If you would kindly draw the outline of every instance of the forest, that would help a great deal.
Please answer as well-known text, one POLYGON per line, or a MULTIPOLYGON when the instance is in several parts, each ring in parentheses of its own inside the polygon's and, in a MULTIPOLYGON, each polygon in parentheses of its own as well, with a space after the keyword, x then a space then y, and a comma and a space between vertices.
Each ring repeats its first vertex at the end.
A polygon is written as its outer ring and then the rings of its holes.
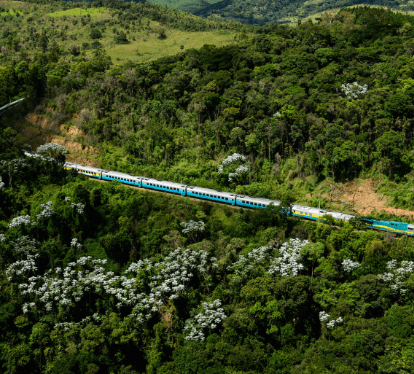
MULTIPOLYGON (((107 169, 258 196, 317 206, 316 190, 325 183, 368 178, 378 181, 378 189, 391 197, 391 205, 413 210, 413 174, 414 18, 405 14, 369 7, 343 9, 337 14, 325 13, 318 22, 306 21, 294 27, 272 23, 261 26, 199 18, 171 8, 147 3, 51 3, 35 0, 20 8, 0 8, 0 106, 19 98, 27 98, 0 117, 0 366, 3 373, 339 373, 409 373, 414 371, 414 241, 409 237, 369 230, 356 222, 337 224, 299 220, 274 209, 253 210, 237 208, 126 187, 118 182, 102 183, 63 169, 64 160, 76 161, 82 155, 84 162, 107 169), (207 44, 200 48, 180 48, 175 54, 146 62, 112 60, 106 37, 131 39, 148 28, 166 42, 173 30, 202 33, 209 29, 235 33, 232 42, 222 46, 207 44), (21 130, 32 114, 55 124, 54 137, 69 129, 79 129, 78 134, 64 140, 99 150, 95 155, 76 154, 57 142, 36 143, 21 130), (91 38, 86 48, 77 37, 66 43, 72 25, 91 38), (27 158, 24 150, 36 152, 43 157, 27 158), (101 10, 113 15, 99 20, 101 10)), ((396 217, 373 211, 373 216, 412 222, 412 217, 396 217)))
MULTIPOLYGON (((242 23, 258 25, 264 25, 269 22, 273 22, 281 24, 303 19, 316 14, 318 17, 323 12, 353 6, 362 6, 367 5, 381 7, 387 7, 395 11, 410 12, 414 11, 414 3, 411 1, 405 1, 371 0, 367 1, 361 0, 296 0, 292 1, 282 0, 278 1, 262 0, 249 1, 241 0, 225 0, 206 6, 201 1, 198 9, 194 9, 193 3, 180 3, 179 8, 204 17, 220 17, 229 20, 235 20, 242 23)), ((160 3, 158 0, 155 2, 160 3)))

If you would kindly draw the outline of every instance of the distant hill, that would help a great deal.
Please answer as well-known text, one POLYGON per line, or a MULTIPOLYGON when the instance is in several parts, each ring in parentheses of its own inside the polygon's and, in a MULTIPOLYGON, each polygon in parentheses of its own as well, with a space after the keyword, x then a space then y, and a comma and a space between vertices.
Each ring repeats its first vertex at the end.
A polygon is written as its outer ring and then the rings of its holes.
POLYGON ((213 0, 209 1, 203 0, 149 0, 148 2, 166 5, 184 10, 203 17, 218 17, 235 20, 244 23, 262 25, 269 22, 282 23, 288 22, 295 18, 304 18, 329 9, 347 7, 357 5, 374 5, 386 7, 401 11, 414 11, 414 2, 406 0, 397 1, 389 0, 227 0, 217 1, 213 0))

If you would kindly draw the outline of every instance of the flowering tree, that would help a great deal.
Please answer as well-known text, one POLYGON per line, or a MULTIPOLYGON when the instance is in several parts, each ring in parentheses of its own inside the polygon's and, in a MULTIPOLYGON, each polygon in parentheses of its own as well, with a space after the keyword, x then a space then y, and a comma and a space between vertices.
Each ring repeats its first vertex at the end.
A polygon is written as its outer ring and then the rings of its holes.
POLYGON ((58 164, 63 165, 65 161, 66 149, 63 145, 61 145, 51 142, 52 143, 47 143, 38 147, 37 150, 37 154, 41 156, 46 160, 54 162, 58 164))
POLYGON ((248 166, 246 162, 246 157, 240 154, 235 153, 228 156, 223 160, 218 169, 218 173, 224 175, 229 182, 241 182, 247 175, 249 170, 248 166))
POLYGON ((360 97, 366 93, 368 89, 368 85, 360 85, 356 82, 355 82, 351 84, 342 84, 341 86, 341 90, 345 95, 348 100, 358 99, 360 97))
MULTIPOLYGON (((95 260, 90 257, 82 257, 63 268, 50 269, 42 275, 38 275, 36 260, 39 256, 35 241, 27 237, 20 237, 13 246, 15 252, 21 259, 10 264, 6 271, 9 281, 19 284, 20 294, 25 301, 22 307, 23 313, 27 313, 34 308, 48 314, 61 314, 58 310, 64 310, 66 315, 78 310, 86 294, 102 300, 106 306, 106 310, 110 310, 114 307, 118 310, 123 309, 130 310, 129 316, 141 324, 151 319, 154 314, 160 311, 163 305, 185 294, 187 287, 194 277, 202 278, 212 268, 217 267, 215 258, 209 256, 207 251, 196 251, 177 249, 161 261, 157 262, 146 259, 131 263, 124 275, 118 276, 105 268, 106 260, 95 260)), ((87 316, 79 322, 59 322, 54 327, 67 329, 71 326, 100 320, 99 310, 91 316, 87 316)), ((82 246, 77 239, 73 238, 71 242, 71 247, 78 249, 82 246)), ((2 234, 1 241, 7 240, 2 234)))
POLYGON ((321 323, 326 323, 326 327, 329 329, 333 329, 335 326, 343 324, 343 318, 341 317, 336 318, 338 319, 333 319, 329 320, 330 316, 329 314, 324 311, 320 311, 322 312, 319 312, 319 319, 321 323))
POLYGON ((302 247, 309 243, 307 240, 294 239, 290 239, 289 242, 284 243, 279 250, 281 256, 273 260, 269 269, 269 274, 276 274, 278 273, 282 276, 297 276, 304 267, 302 263, 301 264, 302 257, 300 253, 302 247))
POLYGON ((241 278, 243 279, 247 277, 251 272, 254 268, 256 266, 260 264, 264 264, 269 261, 271 248, 273 247, 264 246, 254 249, 246 256, 240 254, 238 261, 227 267, 228 270, 231 270, 241 278))
POLYGON ((387 268, 388 272, 378 275, 378 278, 384 282, 389 284, 391 291, 395 294, 406 295, 406 289, 402 288, 403 284, 403 281, 407 279, 410 275, 414 273, 414 261, 402 261, 398 267, 398 260, 392 260, 387 263, 387 268))
POLYGON ((202 341, 205 339, 205 335, 210 331, 215 330, 222 322, 226 317, 223 308, 221 308, 221 302, 218 298, 211 303, 203 303, 203 312, 198 314, 193 318, 186 321, 184 331, 188 335, 186 335, 185 339, 191 341, 202 341))
MULTIPOLYGON (((0 170, 5 169, 8 175, 9 183, 12 188, 13 188, 13 183, 12 185, 13 177, 16 175, 21 171, 26 170, 28 166, 28 164, 25 159, 20 158, 16 158, 9 161, 5 161, 5 160, 0 161, 0 170)), ((1 190, 5 184, 0 177, 0 192, 1 190)))
POLYGON ((283 277, 288 276, 297 276, 304 267, 302 263, 302 256, 300 252, 303 247, 309 243, 307 240, 291 239, 289 241, 284 243, 280 248, 278 257, 271 256, 271 251, 272 247, 263 246, 253 250, 246 256, 240 254, 238 261, 227 267, 227 270, 232 270, 235 274, 241 278, 246 278, 256 265, 261 265, 268 268, 267 273, 274 275, 279 274, 283 277))
POLYGON ((197 221, 191 220, 187 222, 181 222, 180 224, 183 228, 182 233, 185 234, 190 234, 194 242, 195 242, 200 234, 205 231, 206 227, 205 223, 202 221, 197 221))
POLYGON ((361 264, 355 261, 353 261, 349 259, 345 259, 342 263, 343 270, 347 273, 351 273, 355 270, 359 268, 361 265, 361 264))

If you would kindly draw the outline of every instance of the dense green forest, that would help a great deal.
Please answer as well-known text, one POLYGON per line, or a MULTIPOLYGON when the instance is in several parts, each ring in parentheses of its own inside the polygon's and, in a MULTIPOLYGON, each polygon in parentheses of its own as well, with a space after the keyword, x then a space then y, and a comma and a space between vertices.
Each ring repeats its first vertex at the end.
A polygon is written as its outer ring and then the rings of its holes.
POLYGON ((143 192, 122 186, 119 182, 101 183, 63 170, 64 150, 62 146, 44 145, 37 151, 53 161, 22 157, 20 146, 13 141, 16 133, 6 128, 1 135, 1 160, 0 176, 0 256, 1 265, 0 362, 3 373, 189 373, 409 373, 414 369, 413 350, 414 242, 408 236, 396 239, 379 232, 358 230, 348 223, 340 227, 288 218, 274 210, 256 211, 222 206, 159 193, 143 192))
MULTIPOLYGON (((372 0, 367 1, 361 0, 295 0, 291 1, 285 0, 276 1, 266 0, 256 0, 252 1, 240 0, 224 0, 205 6, 204 2, 200 2, 199 9, 192 10, 193 3, 188 4, 189 9, 183 1, 180 9, 192 11, 196 14, 205 17, 210 17, 236 20, 243 23, 259 25, 263 25, 269 22, 284 23, 302 19, 323 12, 337 8, 366 5, 392 8, 394 11, 411 12, 414 10, 414 1, 372 0)), ((161 3, 157 0, 156 3, 161 3)))
MULTIPOLYGON (((147 3, 171 6, 196 15, 217 20, 237 21, 245 24, 264 25, 269 22, 282 24, 298 20, 333 9, 364 5, 386 7, 395 11, 408 12, 414 11, 414 2, 411 0, 276 0, 201 0, 197 1, 191 0, 148 0, 147 3)), ((96 4, 101 1, 90 1, 96 4)), ((136 3, 141 1, 135 0, 136 3)))
POLYGON ((201 19, 160 5, 113 2, 92 4, 31 2, 25 7, 0 12, 0 105, 25 96, 26 100, 0 117, 0 366, 3 373, 409 373, 414 371, 414 243, 412 239, 369 230, 353 222, 335 226, 288 217, 276 210, 246 210, 129 188, 117 182, 101 183, 62 169, 67 154, 64 147, 51 142, 35 149, 43 158, 25 158, 23 150, 31 148, 20 126, 32 112, 66 128, 75 127, 83 131, 75 140, 100 151, 88 161, 109 169, 282 200, 286 207, 292 201, 318 205, 318 198, 310 196, 321 183, 367 177, 380 180, 379 188, 394 197, 393 205, 413 209, 414 17, 381 9, 361 8, 343 10, 336 15, 326 14, 319 23, 305 22, 294 28, 274 23, 259 27, 201 19), (237 33, 234 42, 222 47, 208 44, 199 49, 183 49, 177 54, 146 63, 112 61, 104 45, 93 37, 146 19, 183 31, 200 32, 216 28, 237 33), (79 8, 91 11, 104 7, 114 14, 109 21, 65 14, 66 22, 92 36, 88 49, 74 40, 70 46, 64 45, 65 30, 33 15, 79 8))
MULTIPOLYGON (((36 109, 36 113, 46 115, 57 124, 75 125, 86 134, 80 140, 84 146, 93 145, 100 151, 94 164, 106 168, 147 176, 210 187, 233 190, 255 196, 279 198, 289 190, 298 202, 318 204, 309 196, 319 183, 328 180, 345 181, 361 176, 370 176, 379 180, 385 193, 394 197, 394 206, 413 209, 412 166, 414 67, 412 60, 414 40, 413 17, 380 9, 358 8, 342 11, 337 15, 318 24, 307 22, 295 28, 271 24, 261 27, 233 25, 233 29, 241 28, 233 44, 222 47, 207 45, 198 50, 192 49, 144 64, 125 63, 120 65, 111 60, 100 43, 94 44, 94 49, 86 54, 76 42, 68 48, 59 48, 59 36, 53 27, 20 27, 18 23, 2 22, 5 51, 1 58, 0 80, 4 90, 0 93, 2 102, 24 96, 30 97, 21 107, 23 111, 36 109), (220 162, 231 152, 245 155, 249 172, 230 182, 226 173, 217 173, 220 162)), ((113 20, 93 25, 98 31, 110 22, 119 25, 128 16, 162 9, 146 4, 118 3, 113 20)), ((198 24, 178 17, 176 27, 196 29, 198 24)), ((157 18, 169 17, 168 9, 157 18)), ((14 120, 3 117, 3 124, 14 120)), ((201 19, 200 30, 207 24, 201 19)), ((92 26, 85 25, 85 35, 92 26)))

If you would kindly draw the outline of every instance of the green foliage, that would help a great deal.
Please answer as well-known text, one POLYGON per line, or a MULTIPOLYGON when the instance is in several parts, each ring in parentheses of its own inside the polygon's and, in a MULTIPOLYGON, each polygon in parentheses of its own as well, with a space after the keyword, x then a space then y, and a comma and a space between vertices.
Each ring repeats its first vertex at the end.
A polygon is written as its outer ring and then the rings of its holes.
MULTIPOLYGON (((2 276, 0 292, 0 363, 3 372, 98 373, 185 373, 412 372, 414 275, 407 274, 396 287, 377 276, 388 272, 388 261, 414 261, 414 244, 410 236, 391 241, 382 232, 364 231, 362 224, 340 224, 328 215, 320 222, 308 222, 287 216, 293 204, 313 191, 317 182, 334 179, 342 181, 369 173, 387 179, 383 187, 393 191, 395 205, 412 207, 413 77, 411 16, 363 7, 340 12, 317 25, 305 22, 295 28, 272 25, 256 28, 204 20, 156 5, 117 2, 104 9, 68 3, 47 4, 50 17, 81 17, 77 25, 107 32, 123 25, 114 36, 132 41, 131 28, 147 18, 187 30, 238 30, 240 36, 227 48, 208 44, 198 50, 187 47, 176 55, 144 64, 113 65, 103 36, 87 56, 74 39, 69 57, 58 45, 63 34, 56 34, 50 26, 29 31, 36 18, 33 13, 27 32, 37 54, 25 55, 10 17, 2 25, 2 41, 7 49, 0 62, 1 101, 5 103, 14 98, 26 96, 28 101, 0 118, 0 267, 2 276), (103 270, 124 277, 128 266, 147 259, 159 264, 179 246, 217 258, 217 267, 188 281, 185 295, 159 305, 150 304, 156 311, 144 324, 135 320, 126 306, 116 307, 115 295, 106 296, 87 289, 75 306, 46 310, 38 297, 34 307, 24 312, 25 297, 20 286, 30 276, 56 272, 84 256, 107 261, 103 270), (104 168, 170 180, 281 200, 281 209, 241 209, 124 187, 119 182, 101 183, 64 171, 58 163, 23 158, 20 134, 9 126, 40 103, 35 113, 49 107, 75 121, 84 134, 77 139, 99 150, 94 161, 104 168), (205 310, 203 304, 219 300, 226 318, 200 341, 187 341, 183 326, 205 310), (293 238, 311 241, 299 249, 300 275, 286 276, 268 270, 282 260, 281 244, 293 238), (9 279, 6 269, 24 257, 16 243, 26 236, 36 240, 36 270, 19 280, 9 279), (245 156, 249 174, 236 186, 230 186, 217 172, 222 160, 235 152, 245 156), (8 228, 14 217, 39 216, 49 201, 54 213, 31 224, 8 228), (367 93, 350 101, 343 95, 341 85, 356 82, 369 85, 367 93), (238 260, 257 254, 257 248, 264 248, 262 258, 243 275, 232 268, 238 260), (181 222, 202 221, 205 228, 200 235, 185 234, 181 222), (346 259, 358 265, 350 272, 342 265, 346 259), (57 321, 74 322, 65 329, 56 328, 57 321), (81 322, 98 311, 103 319, 81 322), (107 12, 109 17, 102 25, 100 17, 107 12), (80 214, 71 205, 83 207, 80 214)), ((148 286, 148 272, 143 269, 131 280, 148 286)), ((316 194, 308 200, 317 205, 320 198, 316 194)))

